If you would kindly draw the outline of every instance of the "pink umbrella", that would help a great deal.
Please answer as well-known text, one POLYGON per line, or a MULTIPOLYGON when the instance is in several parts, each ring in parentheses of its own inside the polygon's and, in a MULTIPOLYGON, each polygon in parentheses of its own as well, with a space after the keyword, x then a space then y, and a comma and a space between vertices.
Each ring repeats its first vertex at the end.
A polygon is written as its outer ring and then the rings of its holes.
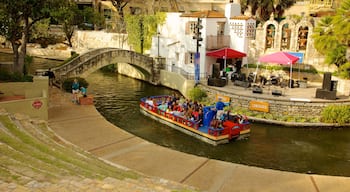
POLYGON ((299 57, 293 55, 286 52, 276 52, 274 53, 262 56, 259 58, 259 62, 273 63, 286 65, 290 65, 290 87, 293 87, 291 86, 292 80, 291 82, 292 76, 292 65, 296 63, 299 59, 299 57))
POLYGON ((295 64, 299 59, 300 58, 293 55, 286 52, 278 52, 274 53, 262 56, 259 59, 260 62, 272 63, 283 64, 287 65, 294 64, 295 64))

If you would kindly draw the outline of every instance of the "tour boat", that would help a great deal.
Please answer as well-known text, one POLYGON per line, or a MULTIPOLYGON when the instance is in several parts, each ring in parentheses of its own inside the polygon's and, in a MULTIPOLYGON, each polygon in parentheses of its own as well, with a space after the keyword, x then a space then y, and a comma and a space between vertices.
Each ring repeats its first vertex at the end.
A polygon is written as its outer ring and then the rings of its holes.
POLYGON ((159 96, 153 96, 142 98, 140 104, 140 109, 141 113, 173 128, 210 144, 215 145, 228 143, 233 140, 239 140, 244 139, 249 137, 250 133, 250 123, 246 116, 244 116, 237 114, 233 115, 233 114, 226 113, 226 118, 220 121, 220 126, 216 126, 214 122, 218 122, 215 117, 216 117, 216 113, 215 106, 207 106, 203 107, 203 120, 201 124, 193 120, 190 120, 183 116, 176 115, 172 112, 167 112, 164 110, 157 107, 162 104, 165 100, 172 96, 166 95, 161 95, 159 96), (149 98, 153 100, 153 104, 148 102, 149 98))

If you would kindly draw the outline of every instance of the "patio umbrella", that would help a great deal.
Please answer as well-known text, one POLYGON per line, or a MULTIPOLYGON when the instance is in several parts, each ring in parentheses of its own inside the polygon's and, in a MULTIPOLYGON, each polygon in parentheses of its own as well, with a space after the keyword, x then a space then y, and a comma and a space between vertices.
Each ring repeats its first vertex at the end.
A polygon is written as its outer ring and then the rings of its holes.
POLYGON ((217 49, 219 50, 210 51, 206 53, 206 56, 212 56, 210 57, 220 58, 224 59, 224 67, 226 70, 226 59, 237 58, 242 58, 246 56, 246 54, 230 48, 226 47, 227 48, 217 49))
MULTIPOLYGON (((276 52, 274 53, 262 56, 259 58, 259 62, 273 63, 286 65, 290 65, 290 87, 292 87, 292 66, 294 64, 299 60, 299 57, 293 55, 286 52, 276 52)), ((257 67, 258 69, 258 66, 257 67)))

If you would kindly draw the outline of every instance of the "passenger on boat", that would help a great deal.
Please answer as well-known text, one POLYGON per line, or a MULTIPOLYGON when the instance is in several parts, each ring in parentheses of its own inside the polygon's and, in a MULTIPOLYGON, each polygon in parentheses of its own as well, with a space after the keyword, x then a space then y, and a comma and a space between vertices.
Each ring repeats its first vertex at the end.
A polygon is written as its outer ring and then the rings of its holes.
POLYGON ((167 103, 165 102, 162 103, 162 104, 158 106, 158 109, 162 111, 166 111, 168 107, 167 103))
POLYGON ((215 109, 216 107, 216 118, 219 119, 220 119, 221 115, 224 113, 224 109, 225 105, 223 101, 222 103, 222 98, 219 98, 217 103, 216 104, 215 109))
POLYGON ((150 97, 146 99, 145 103, 151 106, 154 106, 153 98, 150 97))

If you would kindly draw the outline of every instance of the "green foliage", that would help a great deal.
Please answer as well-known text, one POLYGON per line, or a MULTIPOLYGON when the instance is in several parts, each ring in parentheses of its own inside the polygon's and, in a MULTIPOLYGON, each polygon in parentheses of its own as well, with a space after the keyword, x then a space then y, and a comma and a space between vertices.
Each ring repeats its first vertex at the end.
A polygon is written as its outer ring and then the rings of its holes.
POLYGON ((128 35, 128 41, 129 45, 133 45, 132 46, 136 52, 140 52, 140 54, 143 50, 141 45, 143 39, 143 49, 146 50, 151 49, 152 37, 153 36, 157 34, 157 26, 164 23, 166 17, 165 13, 158 12, 154 15, 126 15, 125 20, 126 24, 126 28, 128 35))
POLYGON ((350 123, 350 106, 348 105, 330 105, 323 109, 321 116, 321 121, 327 123, 334 123, 343 124, 350 123))
POLYGON ((350 79, 350 62, 345 63, 344 65, 340 66, 339 71, 338 69, 338 73, 337 75, 342 78, 349 79, 350 79))
POLYGON ((314 41, 314 45, 317 51, 327 56, 325 62, 328 64, 335 64, 339 68, 347 62, 346 58, 345 60, 346 48, 348 47, 350 40, 350 16, 349 18, 350 10, 350 0, 345 0, 341 2, 340 8, 336 9, 336 13, 334 16, 330 16, 324 17, 319 21, 314 29, 312 37, 314 41))
POLYGON ((189 90, 188 94, 190 99, 192 99, 192 100, 201 102, 201 101, 205 100, 206 96, 207 98, 207 93, 203 90, 198 87, 194 87, 194 88, 189 90))
POLYGON ((20 73, 11 73, 7 71, 3 70, 0 70, 0 81, 3 82, 32 82, 33 80, 33 76, 24 75, 20 73))
POLYGON ((82 86, 86 88, 87 88, 89 84, 84 78, 76 77, 74 78, 70 78, 66 79, 63 83, 63 89, 67 92, 72 92, 72 84, 75 78, 76 79, 77 79, 79 83, 80 87, 82 87, 82 86))

